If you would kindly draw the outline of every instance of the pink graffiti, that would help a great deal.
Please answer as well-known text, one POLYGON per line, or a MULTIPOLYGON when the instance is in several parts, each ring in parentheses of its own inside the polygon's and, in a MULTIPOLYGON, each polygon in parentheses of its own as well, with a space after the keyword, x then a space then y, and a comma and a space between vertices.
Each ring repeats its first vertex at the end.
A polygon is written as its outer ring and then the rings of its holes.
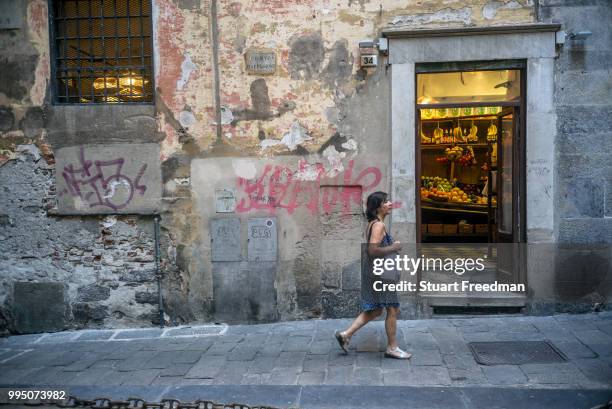
POLYGON ((133 180, 121 172, 126 159, 120 157, 112 160, 104 161, 96 160, 92 162, 85 157, 84 147, 80 147, 78 169, 72 163, 63 167, 62 176, 67 186, 59 195, 69 194, 74 197, 78 197, 88 203, 90 207, 103 206, 116 210, 121 209, 128 205, 137 191, 142 196, 148 188, 140 183, 148 164, 143 164, 133 180), (126 186, 128 192, 120 202, 113 202, 115 190, 118 185, 126 186))
POLYGON ((238 191, 243 196, 239 201, 235 211, 241 213, 259 210, 265 210, 273 213, 278 209, 284 209, 290 214, 300 207, 304 207, 313 215, 319 213, 319 202, 323 212, 328 214, 338 210, 343 214, 348 214, 353 206, 361 209, 362 203, 362 193, 372 191, 380 183, 382 176, 380 169, 373 167, 365 168, 354 177, 354 161, 350 160, 344 172, 330 179, 326 179, 325 184, 321 182, 326 170, 322 164, 309 165, 304 161, 299 162, 297 172, 285 166, 267 164, 260 175, 256 179, 252 180, 239 177, 237 181, 238 191), (298 176, 309 173, 309 177, 298 176))

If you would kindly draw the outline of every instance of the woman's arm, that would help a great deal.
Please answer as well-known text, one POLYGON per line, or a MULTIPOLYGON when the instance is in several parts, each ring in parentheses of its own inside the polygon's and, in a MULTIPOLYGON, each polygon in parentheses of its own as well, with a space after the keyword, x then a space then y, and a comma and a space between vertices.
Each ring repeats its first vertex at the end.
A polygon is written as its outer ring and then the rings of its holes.
POLYGON ((390 253, 398 251, 401 247, 398 242, 393 243, 393 245, 384 247, 379 247, 379 246, 383 239, 385 234, 385 228, 384 223, 380 222, 376 222, 371 226, 371 231, 370 240, 368 244, 368 254, 373 257, 383 257, 390 253))

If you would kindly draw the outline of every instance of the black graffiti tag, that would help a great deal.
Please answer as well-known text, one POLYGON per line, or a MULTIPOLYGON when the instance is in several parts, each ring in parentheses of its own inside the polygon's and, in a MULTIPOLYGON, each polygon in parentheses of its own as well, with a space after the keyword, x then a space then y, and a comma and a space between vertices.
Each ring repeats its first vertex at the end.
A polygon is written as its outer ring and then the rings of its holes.
POLYGON ((140 182, 148 164, 143 164, 133 181, 130 177, 121 173, 126 159, 120 157, 115 159, 106 161, 96 160, 92 162, 85 157, 84 147, 80 147, 79 155, 80 169, 71 164, 63 167, 62 176, 66 183, 67 187, 60 195, 69 194, 74 197, 78 197, 91 207, 104 206, 116 210, 122 209, 130 203, 136 192, 143 196, 147 187, 140 182), (116 190, 121 186, 128 190, 118 202, 114 202, 116 190))

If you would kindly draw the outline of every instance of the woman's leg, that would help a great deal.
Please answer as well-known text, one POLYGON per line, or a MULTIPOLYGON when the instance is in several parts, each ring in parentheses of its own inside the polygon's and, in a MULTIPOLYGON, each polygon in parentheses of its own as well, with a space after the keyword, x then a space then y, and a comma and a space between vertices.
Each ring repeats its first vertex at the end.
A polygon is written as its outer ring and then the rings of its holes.
POLYGON ((346 338, 350 338, 355 332, 366 324, 370 321, 376 318, 381 315, 383 311, 382 308, 379 308, 374 310, 361 312, 357 318, 353 322, 348 329, 340 333, 346 338))
POLYGON ((398 307, 387 307, 387 315, 385 321, 385 326, 388 342, 388 349, 395 349, 398 345, 396 336, 397 326, 397 318, 400 311, 398 307))

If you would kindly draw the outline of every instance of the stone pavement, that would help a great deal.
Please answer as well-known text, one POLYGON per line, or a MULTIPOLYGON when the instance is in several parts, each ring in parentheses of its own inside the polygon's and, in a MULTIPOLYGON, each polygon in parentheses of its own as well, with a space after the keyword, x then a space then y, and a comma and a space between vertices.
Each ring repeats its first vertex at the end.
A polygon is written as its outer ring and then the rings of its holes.
MULTIPOLYGON (((612 399, 612 311, 579 315, 488 317, 399 321, 398 328, 399 344, 415 355, 408 361, 382 358, 386 340, 383 321, 371 322, 354 336, 348 354, 342 353, 333 337, 334 330, 346 327, 350 320, 316 320, 254 325, 215 325, 186 328, 83 331, 17 336, 0 339, 0 385, 56 385, 87 393, 94 386, 96 392, 128 390, 150 394, 187 391, 214 394, 224 390, 234 396, 239 391, 251 391, 251 397, 258 395, 278 398, 285 405, 300 403, 308 396, 338 396, 340 390, 348 396, 361 396, 371 387, 379 387, 377 392, 369 392, 361 399, 392 399, 392 390, 399 396, 409 391, 446 391, 445 396, 460 407, 477 407, 466 403, 481 393, 516 394, 523 390, 524 399, 537 393, 547 393, 558 398, 568 393, 572 396, 593 397, 594 401, 582 401, 586 405, 605 398, 612 399), (569 359, 564 363, 485 366, 476 362, 468 346, 468 342, 491 341, 530 341, 549 340, 569 359), (352 388, 338 389, 341 384, 352 388), (189 385, 203 386, 189 389, 189 385)), ((454 407, 443 404, 435 406, 429 398, 427 407, 454 407)), ((301 407, 326 407, 314 404, 301 407)))

